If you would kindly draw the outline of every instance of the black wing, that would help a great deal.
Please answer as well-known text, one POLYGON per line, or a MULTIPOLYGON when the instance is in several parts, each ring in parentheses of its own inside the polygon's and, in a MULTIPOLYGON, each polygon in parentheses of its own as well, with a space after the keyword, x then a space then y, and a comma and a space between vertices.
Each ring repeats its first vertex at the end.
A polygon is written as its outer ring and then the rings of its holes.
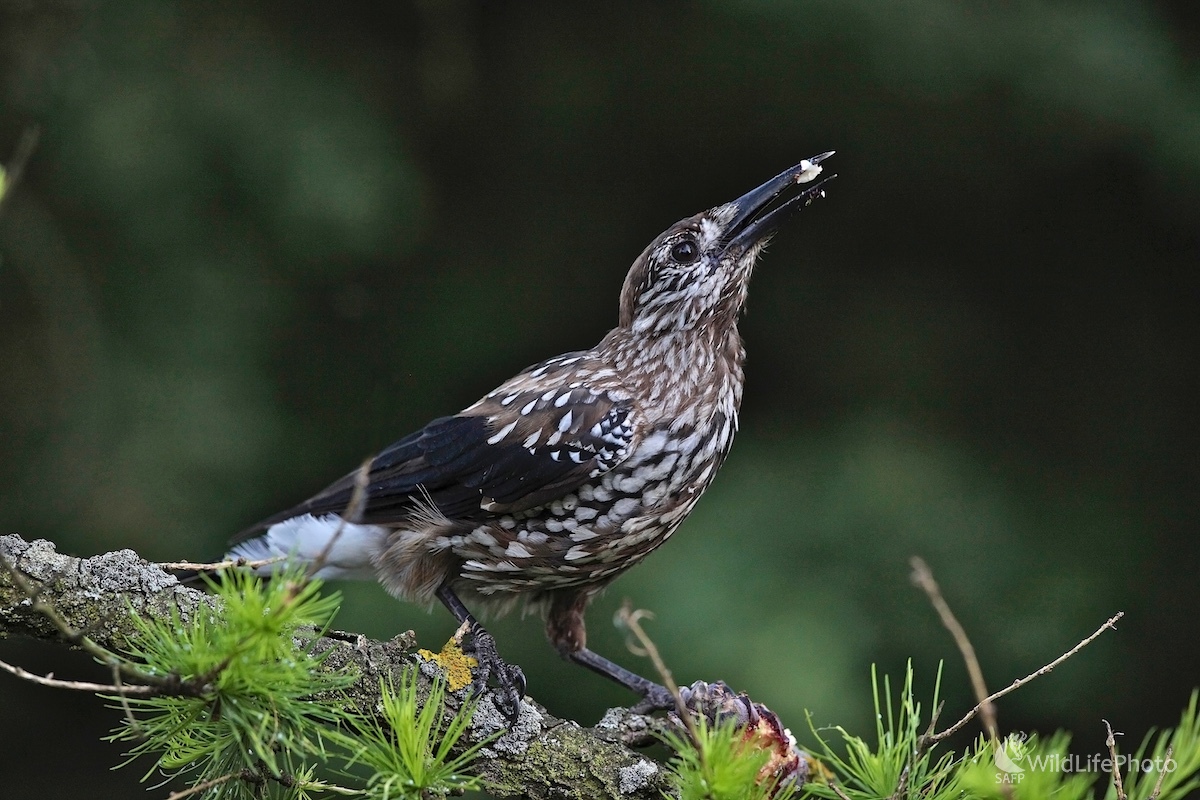
MULTIPOLYGON (((535 371, 507 383, 459 415, 440 418, 382 451, 371 461, 367 477, 365 504, 359 521, 370 524, 403 524, 421 504, 431 504, 448 518, 474 520, 531 509, 559 498, 623 461, 640 437, 639 416, 629 395, 615 387, 598 389, 535 371)), ((358 472, 347 475, 302 504, 265 520, 237 537, 246 538, 278 522, 303 514, 344 513, 351 502, 358 472)))

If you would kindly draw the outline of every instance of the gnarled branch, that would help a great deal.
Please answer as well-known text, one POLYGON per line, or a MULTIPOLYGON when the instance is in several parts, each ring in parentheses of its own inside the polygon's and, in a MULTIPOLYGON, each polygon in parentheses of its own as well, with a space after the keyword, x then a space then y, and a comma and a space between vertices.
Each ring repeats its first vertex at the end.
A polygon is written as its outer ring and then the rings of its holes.
MULTIPOLYGON (((584 800, 660 797, 667 784, 662 767, 622 744, 622 723, 588 729, 550 715, 537 703, 523 701, 519 720, 510 727, 487 693, 480 700, 466 743, 478 742, 508 727, 506 732, 483 749, 474 766, 493 796, 503 797, 558 798, 584 800)), ((84 559, 59 554, 52 543, 44 540, 28 542, 16 535, 0 536, 0 556, 34 583, 40 600, 56 610, 64 622, 106 649, 120 652, 134 630, 128 608, 142 615, 163 616, 176 607, 185 620, 202 607, 217 602, 212 596, 179 583, 176 578, 127 549, 84 559)), ((332 670, 354 669, 359 679, 347 691, 361 708, 376 706, 381 678, 398 675, 403 668, 419 661, 406 638, 383 642, 360 638, 352 642, 329 636, 319 641, 316 649, 331 651, 322 668, 332 670)), ((21 636, 61 642, 63 635, 7 570, 0 570, 0 637, 21 636)), ((612 713, 605 720, 630 719, 612 713)))

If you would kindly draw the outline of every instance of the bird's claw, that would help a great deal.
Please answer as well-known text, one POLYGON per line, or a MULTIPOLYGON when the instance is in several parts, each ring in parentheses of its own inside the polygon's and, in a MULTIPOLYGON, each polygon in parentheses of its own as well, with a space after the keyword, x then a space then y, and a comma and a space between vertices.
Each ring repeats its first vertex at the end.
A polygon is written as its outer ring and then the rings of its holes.
POLYGON ((493 696, 497 707, 510 723, 515 723, 520 714, 520 704, 526 689, 526 680, 522 670, 516 665, 507 663, 500 657, 493 636, 481 627, 476 627, 472 632, 472 653, 478 662, 478 666, 472 688, 472 696, 480 696, 493 679, 497 688, 493 696))

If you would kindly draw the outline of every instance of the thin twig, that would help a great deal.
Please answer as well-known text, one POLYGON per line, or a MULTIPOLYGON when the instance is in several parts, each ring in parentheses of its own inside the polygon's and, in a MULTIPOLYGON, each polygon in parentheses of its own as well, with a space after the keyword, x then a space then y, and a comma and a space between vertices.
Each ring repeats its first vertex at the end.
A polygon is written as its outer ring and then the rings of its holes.
MULTIPOLYGON (((0 568, 8 572, 14 583, 30 602, 32 611, 40 613, 50 621, 66 641, 80 648, 104 664, 116 669, 133 681, 146 686, 146 691, 135 694, 161 694, 191 696, 203 696, 207 690, 206 681, 182 680, 176 675, 159 676, 139 670, 132 663, 100 645, 69 624, 53 605, 41 599, 40 591, 20 569, 0 555, 0 568)), ((111 687, 107 687, 102 691, 111 691, 111 687)), ((133 687, 125 687, 126 691, 130 691, 133 687)))
MULTIPOLYGON (((311 577, 325 565, 331 551, 342 534, 347 524, 356 523, 361 519, 366 504, 369 472, 374 459, 372 456, 363 462, 356 474, 354 489, 346 509, 341 516, 341 521, 330 539, 308 568, 307 574, 311 577)), ((156 565, 167 571, 189 571, 212 572, 236 568, 256 569, 285 561, 287 556, 276 556, 266 559, 250 560, 243 558, 228 559, 216 562, 193 562, 189 561, 169 562, 160 562, 156 565)))
POLYGON ((375 457, 365 459, 355 474, 354 486, 345 511, 339 517, 339 524, 316 558, 311 562, 306 572, 309 579, 315 576, 325 564, 334 547, 343 534, 347 524, 356 524, 361 521, 367 499, 370 473, 375 457))
MULTIPOLYGON (((97 558, 88 561, 56 554, 49 543, 27 551, 22 538, 0 536, 0 555, 21 565, 27 575, 44 575, 49 568, 68 576, 68 580, 35 581, 47 602, 52 602, 65 613, 82 600, 94 600, 94 609, 100 613, 125 614, 131 606, 161 615, 160 604, 175 601, 193 613, 211 612, 198 591, 158 582, 126 592, 109 588, 118 569, 123 576, 130 566, 128 561, 97 558)), ((563 722, 549 716, 539 707, 525 705, 520 725, 506 733, 515 743, 530 742, 532 747, 544 749, 551 760, 582 775, 593 775, 603 785, 616 786, 619 772, 629 767, 649 776, 637 797, 657 796, 666 783, 661 770, 656 770, 646 756, 627 749, 610 729, 582 729, 570 736, 559 736, 563 722)), ((370 641, 370 647, 353 648, 331 641, 330 658, 320 667, 323 674, 340 674, 349 669, 358 675, 356 685, 347 689, 364 708, 378 695, 380 670, 400 669, 401 660, 416 657, 400 651, 411 648, 411 634, 397 643, 370 641)), ((514 748, 477 761, 480 774, 496 797, 516 797, 553 793, 561 786, 554 774, 537 760, 520 755, 524 748, 514 748)), ((58 631, 48 624, 30 624, 30 604, 22 603, 19 615, 0 615, 0 633, 21 633, 65 644, 58 631)), ((116 648, 128 642, 126 628, 115 625, 98 628, 94 634, 100 643, 116 648)), ((487 738, 491 729, 480 724, 465 733, 464 746, 487 738)), ((16 593, 16 586, 0 568, 0 595, 16 593)), ((580 784, 575 793, 581 796, 604 793, 580 784)), ((208 790, 210 794, 242 787, 235 782, 208 790)), ((191 778, 200 782, 225 773, 219 771, 191 778)), ((336 790, 325 786, 321 790, 353 796, 349 790, 336 790)), ((200 800, 203 794, 193 793, 182 800, 200 800)), ((165 792, 187 789, 182 783, 165 792)), ((156 794, 157 800, 165 800, 166 794, 156 794)), ((10 600, 20 602, 19 593, 10 600)))
POLYGON ((1171 761, 1173 754, 1173 747, 1168 745, 1165 752, 1165 757, 1163 763, 1164 768, 1160 768, 1159 774, 1152 792, 1148 800, 1156 800, 1160 797, 1163 780, 1168 771, 1165 767, 1166 763, 1171 761))
POLYGON ((106 664, 121 660, 118 656, 90 640, 87 636, 70 625, 52 605, 41 599, 40 589, 34 585, 26 574, 4 557, 0 555, 0 567, 9 573, 14 583, 30 602, 32 610, 45 616, 68 642, 81 648, 106 664))
POLYGON ((924 755, 933 742, 932 737, 936 729, 936 724, 944 706, 944 702, 940 702, 931 714, 930 721, 925 732, 917 741, 917 745, 913 750, 897 782, 896 788, 888 800, 899 800, 905 795, 913 767, 924 755))
POLYGON ((35 151, 40 135, 40 128, 34 125, 26 128, 23 132, 15 150, 12 159, 4 170, 0 170, 3 174, 3 185, 0 191, 0 210, 23 176, 25 167, 35 151))
MULTIPOLYGON (((1124 612, 1120 612, 1105 622, 1094 632, 1058 658, 1025 677, 1016 680, 1007 687, 984 698, 987 703, 992 703, 1034 679, 1047 674, 1077 653, 1096 639, 1106 630, 1115 628, 1115 624, 1124 616, 1124 612)), ((982 703, 977 705, 955 724, 929 738, 929 743, 935 743, 945 739, 954 734, 974 718, 980 711, 982 703)))
POLYGON ((118 698, 127 722, 131 730, 136 732, 141 735, 141 727, 133 713, 126 696, 126 688, 121 679, 120 667, 116 664, 110 665, 113 678, 113 683, 118 689, 116 695, 118 698))
POLYGON ((179 571, 186 570, 190 571, 211 572, 234 568, 246 568, 255 569, 283 561, 285 556, 277 556, 271 558, 255 560, 248 560, 244 558, 230 559, 217 562, 192 562, 188 561, 172 562, 157 562, 156 565, 165 571, 179 571))
POLYGON ((998 729, 994 703, 988 700, 989 695, 983 676, 981 667, 972 644, 966 632, 953 613, 943 596, 930 568, 924 560, 919 557, 913 557, 910 562, 913 570, 911 577, 914 583, 925 592, 944 625, 951 634, 963 658, 967 669, 978 706, 984 729, 989 739, 994 743, 998 741, 998 729))
POLYGON ((1112 776, 1118 800, 1127 800, 1127 795, 1124 790, 1117 756, 1115 736, 1123 734, 1118 733, 1115 735, 1110 724, 1107 720, 1103 720, 1107 733, 1105 743, 1109 750, 1112 776))
POLYGON ((920 745, 920 740, 918 740, 918 747, 914 751, 902 770, 895 789, 889 797, 889 800, 899 800, 905 797, 909 779, 912 773, 913 766, 916 762, 923 755, 924 750, 920 745))
POLYGON ((838 796, 839 800, 851 800, 836 783, 831 777, 825 784, 838 796))
POLYGON ((160 694, 161 690, 153 686, 128 686, 117 684, 103 684, 88 682, 55 679, 52 675, 42 676, 30 672, 22 668, 0 660, 0 668, 14 676, 30 682, 53 688, 69 689, 94 693, 101 693, 124 694, 135 696, 143 696, 160 694))
POLYGON ((240 770, 240 771, 228 774, 206 781, 194 785, 184 790, 170 794, 165 800, 179 800, 210 789, 235 779, 241 779, 248 770, 240 770))
POLYGON ((671 693, 677 711, 687 730, 691 740, 701 754, 700 741, 692 719, 692 714, 684 703, 678 687, 670 671, 653 642, 640 625, 640 619, 645 618, 652 619, 654 615, 650 611, 632 608, 627 599, 617 614, 617 620, 633 634, 642 650, 640 654, 635 648, 629 647, 635 654, 648 656, 663 681, 666 689, 671 693))

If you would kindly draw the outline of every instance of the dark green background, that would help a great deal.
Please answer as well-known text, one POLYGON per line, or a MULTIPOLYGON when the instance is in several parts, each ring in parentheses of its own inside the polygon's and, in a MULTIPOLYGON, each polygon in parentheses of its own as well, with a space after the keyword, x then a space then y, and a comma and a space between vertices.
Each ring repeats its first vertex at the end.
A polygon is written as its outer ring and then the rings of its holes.
MULTIPOLYGON (((676 3, 28 3, 0 1, 0 154, 10 153, 26 124, 42 125, 42 144, 0 222, 0 527, 83 555, 130 546, 151 559, 216 558, 230 533, 305 496, 429 418, 459 409, 526 364, 595 342, 613 322, 625 268, 651 238, 676 219, 728 200, 808 155, 837 148, 828 199, 801 213, 775 241, 755 277, 743 331, 750 351, 742 433, 719 480, 671 544, 615 584, 589 614, 594 648, 644 671, 609 621, 624 597, 658 615, 649 628, 680 681, 723 678, 775 709, 800 734, 808 708, 818 723, 870 730, 869 665, 897 675, 911 657, 926 695, 942 658, 950 717, 972 704, 959 656, 925 600, 908 582, 908 557, 924 555, 973 638, 993 689, 1051 660, 1120 609, 1128 614, 1118 630, 999 706, 1006 730, 1073 728, 1080 753, 1101 752, 1105 717, 1130 740, 1175 721, 1198 675, 1200 234, 1200 25, 1188 1, 1070 3, 852 0, 676 3)), ((0 796, 141 797, 138 767, 110 774, 120 750, 96 741, 119 717, 92 698, 64 696, 0 676, 0 796)), ((512 618, 493 625, 504 653, 527 669, 531 693, 557 714, 591 722, 628 695, 551 654, 536 620, 512 618)), ((350 585, 340 626, 383 637, 411 627, 434 648, 452 631, 450 615, 402 606, 374 585, 350 585)), ((90 673, 58 648, 0 642, 0 657, 64 677, 90 673)))

